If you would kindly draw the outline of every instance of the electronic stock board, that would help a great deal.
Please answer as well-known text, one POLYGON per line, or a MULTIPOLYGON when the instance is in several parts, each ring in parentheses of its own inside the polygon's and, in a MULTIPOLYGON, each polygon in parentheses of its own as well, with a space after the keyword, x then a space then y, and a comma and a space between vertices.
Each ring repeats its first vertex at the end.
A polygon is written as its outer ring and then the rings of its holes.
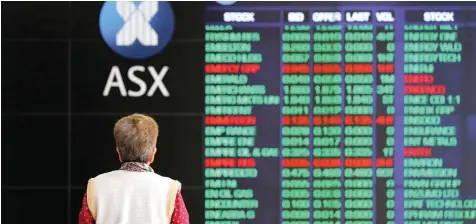
POLYGON ((413 4, 406 2, 310 2, 306 3, 276 2, 227 2, 210 4, 206 10, 205 43, 205 104, 204 135, 205 224, 307 224, 395 224, 476 223, 476 63, 476 4, 470 3, 413 4))

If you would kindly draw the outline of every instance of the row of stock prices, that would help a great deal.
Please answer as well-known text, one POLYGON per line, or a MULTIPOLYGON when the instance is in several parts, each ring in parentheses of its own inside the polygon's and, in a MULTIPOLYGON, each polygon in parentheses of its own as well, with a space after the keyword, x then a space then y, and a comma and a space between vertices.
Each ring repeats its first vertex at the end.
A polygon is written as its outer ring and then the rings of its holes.
POLYGON ((471 151, 476 149, 476 62, 476 8, 476 4, 465 6, 433 6, 430 11, 425 7, 377 2, 371 7, 354 3, 329 3, 286 6, 280 3, 239 2, 231 5, 210 4, 207 8, 205 31, 205 96, 204 145, 205 224, 459 224, 476 223, 476 153, 471 151))

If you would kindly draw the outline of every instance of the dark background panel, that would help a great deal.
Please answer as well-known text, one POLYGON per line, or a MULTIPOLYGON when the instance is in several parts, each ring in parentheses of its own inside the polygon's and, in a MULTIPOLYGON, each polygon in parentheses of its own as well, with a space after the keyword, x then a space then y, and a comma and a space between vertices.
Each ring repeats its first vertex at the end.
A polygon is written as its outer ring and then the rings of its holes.
POLYGON ((190 223, 196 224, 195 223, 199 224, 204 223, 204 193, 203 189, 199 188, 195 188, 191 189, 187 188, 183 188, 181 192, 186 206, 189 213, 190 221, 190 223))
POLYGON ((67 106, 68 56, 68 46, 66 42, 30 42, 18 40, 4 40, 2 37, 2 67, 1 71, 2 75, 2 94, 1 98, 2 102, 2 113, 27 112, 67 112, 67 106))
MULTIPOLYGON (((115 54, 102 40, 98 24, 99 12, 103 2, 2 2, 2 54, 3 58, 2 81, 2 120, 3 141, 2 160, 2 192, 5 196, 2 202, 10 205, 1 211, 5 214, 2 221, 9 223, 35 223, 40 220, 52 223, 76 223, 87 180, 101 173, 117 169, 120 165, 116 155, 112 131, 114 122, 121 117, 134 112, 153 113, 166 112, 162 115, 187 115, 182 117, 162 116, 157 117, 161 130, 158 146, 159 151, 153 166, 157 173, 182 181, 184 198, 194 223, 203 223, 202 154, 202 120, 204 91, 203 86, 203 64, 204 50, 203 45, 204 25, 203 16, 204 2, 172 2, 176 24, 174 36, 171 43, 159 54, 147 60, 129 60, 115 54), (168 65, 170 69, 164 81, 172 97, 165 98, 157 91, 154 97, 134 98, 111 97, 103 98, 102 92, 111 68, 117 64, 126 79, 126 69, 135 65, 154 66, 157 70, 168 65), (68 195, 67 189, 73 189, 68 195), (71 147, 73 154, 69 157, 71 147)), ((148 85, 152 85, 152 78, 144 73, 148 85)))
POLYGON ((57 186, 67 186, 68 170, 68 141, 67 116, 2 116, 1 131, 2 129, 2 151, 1 155, 2 159, 1 170, 2 186, 54 187, 57 186))
POLYGON ((63 224, 68 222, 67 214, 68 214, 67 200, 68 196, 68 191, 59 189, 38 189, 34 190, 14 189, 2 189, 1 193, 2 195, 2 219, 1 218, 2 223, 19 223, 17 224, 36 223, 63 224))
POLYGON ((49 2, 33 1, 28 3, 22 2, 1 2, 2 9, 1 12, 2 40, 5 38, 28 38, 32 39, 43 38, 52 39, 69 37, 69 2, 49 2))
MULTIPOLYGON (((201 133, 202 121, 202 116, 158 116, 150 115, 155 118, 159 125, 159 137, 157 145, 157 151, 154 163, 152 165, 156 173, 178 180, 185 186, 193 186, 202 185, 202 174, 201 170, 202 162, 202 137, 201 133)), ((115 144, 113 134, 113 127, 115 122, 123 116, 119 114, 116 116, 86 116, 78 115, 73 116, 72 121, 72 184, 82 186, 87 184, 88 179, 96 176, 102 173, 118 169, 120 165, 117 154, 115 150, 115 144)))
POLYGON ((70 207, 71 216, 69 222, 70 223, 78 223, 79 213, 81 209, 82 204, 82 200, 86 191, 86 185, 82 188, 73 189, 70 194, 71 198, 70 207))
MULTIPOLYGON (((102 42, 74 42, 72 46, 72 112, 124 112, 128 113, 137 111, 146 112, 189 113, 203 113, 204 85, 203 63, 204 51, 203 42, 171 42, 162 53, 147 60, 135 61, 126 60, 117 55, 102 42), (145 66, 153 66, 158 74, 164 65, 170 68, 162 81, 170 94, 170 97, 164 97, 158 88, 152 98, 145 95, 138 97, 122 97, 118 88, 112 88, 108 96, 103 96, 103 91, 106 85, 110 73, 113 66, 119 67, 126 89, 137 91, 140 87, 128 80, 128 69, 136 65, 145 66)), ((154 80, 147 70, 146 72, 135 74, 145 81, 148 87, 152 87, 154 80)))
MULTIPOLYGON (((204 32, 203 26, 197 25, 203 23, 204 2, 194 2, 180 1, 178 2, 170 2, 175 15, 175 30, 172 42, 183 39, 191 40, 189 39, 196 39, 203 40, 204 32)), ((98 21, 99 15, 103 2, 71 2, 72 35, 73 39, 96 39, 102 41, 101 35, 99 31, 99 26, 98 21)))

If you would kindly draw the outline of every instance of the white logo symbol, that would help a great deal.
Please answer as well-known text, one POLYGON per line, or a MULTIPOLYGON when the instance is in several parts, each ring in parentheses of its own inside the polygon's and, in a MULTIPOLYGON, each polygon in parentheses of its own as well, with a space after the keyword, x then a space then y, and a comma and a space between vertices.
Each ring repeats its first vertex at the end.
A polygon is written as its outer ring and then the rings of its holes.
POLYGON ((150 21, 153 17, 159 11, 159 7, 158 2, 154 1, 148 1, 140 3, 138 7, 132 2, 116 2, 116 9, 118 13, 122 18, 124 20, 124 24, 120 31, 116 34, 116 46, 131 46, 137 39, 143 46, 157 46, 159 41, 158 35, 151 25, 150 26, 150 21))

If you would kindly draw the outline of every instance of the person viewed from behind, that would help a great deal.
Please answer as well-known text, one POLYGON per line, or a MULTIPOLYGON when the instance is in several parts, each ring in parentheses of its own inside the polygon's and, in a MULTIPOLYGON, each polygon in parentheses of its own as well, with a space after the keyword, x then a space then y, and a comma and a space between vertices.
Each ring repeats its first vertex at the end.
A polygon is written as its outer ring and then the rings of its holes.
POLYGON ((181 193, 181 182, 156 174, 150 166, 154 159, 159 128, 154 119, 148 116, 136 114, 122 118, 114 124, 114 134, 118 156, 122 164, 119 170, 102 174, 89 180, 79 216, 79 224, 189 224, 189 217, 181 193))

